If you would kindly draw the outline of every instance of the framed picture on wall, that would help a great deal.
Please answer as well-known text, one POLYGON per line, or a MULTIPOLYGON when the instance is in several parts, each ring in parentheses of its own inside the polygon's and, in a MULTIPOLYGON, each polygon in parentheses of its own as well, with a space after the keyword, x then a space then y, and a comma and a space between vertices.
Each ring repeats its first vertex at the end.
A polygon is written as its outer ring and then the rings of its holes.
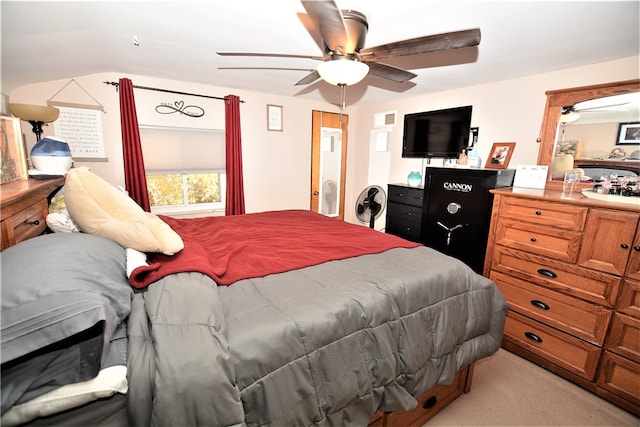
POLYGON ((267 104, 267 130, 272 131, 283 131, 283 107, 279 105, 275 105, 267 104))
POLYGON ((625 123, 619 123, 618 136, 616 145, 633 144, 640 144, 640 123, 636 122, 629 122, 625 123))
POLYGON ((493 144, 490 154, 486 162, 485 168, 500 169, 505 169, 507 168, 512 155, 515 148, 516 142, 498 142, 493 144))

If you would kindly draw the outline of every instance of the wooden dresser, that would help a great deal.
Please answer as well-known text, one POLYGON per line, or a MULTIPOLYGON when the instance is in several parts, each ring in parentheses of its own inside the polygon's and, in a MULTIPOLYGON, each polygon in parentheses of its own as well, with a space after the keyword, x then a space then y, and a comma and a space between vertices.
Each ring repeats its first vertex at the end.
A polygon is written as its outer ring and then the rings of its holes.
POLYGON ((45 220, 48 212, 49 202, 48 197, 64 184, 64 178, 55 178, 57 179, 43 180, 25 179, 2 184, 0 188, 1 203, 0 208, 0 224, 2 236, 0 250, 3 250, 22 241, 42 234, 47 228, 45 220))
POLYGON ((640 205, 595 201, 575 192, 570 198, 562 198, 559 190, 510 189, 493 189, 494 201, 484 274, 496 282, 510 306, 506 321, 503 347, 540 365, 593 392, 636 415, 640 412, 640 205))

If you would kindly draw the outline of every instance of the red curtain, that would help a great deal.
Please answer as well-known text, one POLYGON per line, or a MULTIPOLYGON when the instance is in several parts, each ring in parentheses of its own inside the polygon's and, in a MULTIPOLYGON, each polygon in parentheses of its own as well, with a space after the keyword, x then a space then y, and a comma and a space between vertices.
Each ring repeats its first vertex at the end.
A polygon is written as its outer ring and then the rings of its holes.
POLYGON ((125 179, 125 185, 130 197, 140 205, 146 212, 150 212, 150 206, 144 167, 144 161, 142 151, 132 83, 130 79, 123 78, 119 80, 119 94, 124 165, 125 179))
POLYGON ((225 211, 226 215, 236 215, 245 213, 243 181, 242 156, 240 120, 239 97, 234 95, 229 95, 225 97, 225 124, 226 146, 226 172, 227 176, 226 195, 226 207, 225 211))

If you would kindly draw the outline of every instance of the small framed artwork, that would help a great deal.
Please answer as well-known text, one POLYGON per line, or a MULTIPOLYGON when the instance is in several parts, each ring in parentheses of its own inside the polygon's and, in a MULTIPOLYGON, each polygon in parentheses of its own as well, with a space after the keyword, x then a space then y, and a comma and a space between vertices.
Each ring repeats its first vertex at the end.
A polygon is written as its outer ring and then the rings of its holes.
POLYGON ((516 142, 498 142, 493 144, 489 157, 486 162, 485 168, 500 169, 505 169, 507 168, 512 155, 515 148, 516 142))
POLYGON ((283 107, 278 105, 274 105, 268 104, 267 107, 267 131, 283 131, 283 107))
POLYGON ((618 136, 616 145, 633 144, 640 144, 640 123, 636 122, 629 122, 625 123, 619 123, 618 136))
POLYGON ((0 161, 1 165, 0 176, 0 183, 4 183, 27 178, 26 148, 23 141, 20 123, 20 119, 4 116, 0 118, 0 161))

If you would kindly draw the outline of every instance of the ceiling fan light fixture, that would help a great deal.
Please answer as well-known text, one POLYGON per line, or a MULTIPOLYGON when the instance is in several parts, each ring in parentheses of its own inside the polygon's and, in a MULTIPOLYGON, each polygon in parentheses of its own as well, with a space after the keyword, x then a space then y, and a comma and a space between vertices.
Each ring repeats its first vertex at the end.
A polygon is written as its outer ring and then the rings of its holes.
POLYGON ((579 114, 572 111, 565 113, 561 114, 560 121, 562 124, 571 123, 579 119, 580 118, 580 114, 579 114))
POLYGON ((349 59, 343 59, 341 60, 332 60, 323 62, 318 65, 317 71, 323 80, 333 85, 343 85, 348 86, 353 85, 363 80, 369 72, 369 66, 362 62, 349 59))

